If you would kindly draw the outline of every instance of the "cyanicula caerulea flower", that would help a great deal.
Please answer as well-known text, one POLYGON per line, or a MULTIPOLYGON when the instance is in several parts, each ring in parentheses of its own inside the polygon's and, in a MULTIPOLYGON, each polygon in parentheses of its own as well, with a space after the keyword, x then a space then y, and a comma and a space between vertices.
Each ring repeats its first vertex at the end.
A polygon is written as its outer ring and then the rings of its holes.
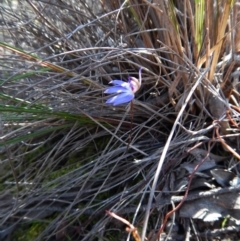
POLYGON ((112 80, 110 83, 114 85, 114 86, 107 89, 106 89, 104 93, 109 94, 117 94, 106 101, 107 104, 111 104, 114 106, 129 102, 134 99, 135 93, 140 89, 141 85, 141 72, 142 68, 140 68, 139 71, 139 81, 138 79, 134 77, 130 77, 128 78, 128 82, 125 82, 121 80, 112 80))

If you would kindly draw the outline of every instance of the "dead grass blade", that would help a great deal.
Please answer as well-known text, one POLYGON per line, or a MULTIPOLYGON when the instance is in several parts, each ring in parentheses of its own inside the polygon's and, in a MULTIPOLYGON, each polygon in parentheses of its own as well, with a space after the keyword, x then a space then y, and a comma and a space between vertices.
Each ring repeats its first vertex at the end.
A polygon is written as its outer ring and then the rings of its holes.
POLYGON ((214 51, 213 58, 210 71, 209 78, 210 81, 213 81, 213 78, 216 70, 216 66, 219 60, 221 49, 222 51, 222 46, 224 39, 227 23, 228 20, 230 15, 230 11, 232 6, 234 2, 234 0, 230 0, 226 1, 221 12, 221 13, 218 17, 218 21, 220 24, 218 25, 217 32, 217 36, 216 41, 214 47, 215 50, 214 51))

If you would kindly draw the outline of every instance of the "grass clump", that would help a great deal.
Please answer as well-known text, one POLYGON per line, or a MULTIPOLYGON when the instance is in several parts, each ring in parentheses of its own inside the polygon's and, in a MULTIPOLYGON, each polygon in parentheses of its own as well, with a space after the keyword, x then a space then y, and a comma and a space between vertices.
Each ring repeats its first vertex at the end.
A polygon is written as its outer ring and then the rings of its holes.
MULTIPOLYGON (((1 160, 0 191, 1 223, 0 240, 100 240, 127 239, 127 233, 120 234, 126 226, 135 240, 157 240, 161 234, 173 238, 190 235, 189 239, 203 235, 197 221, 187 222, 195 216, 181 211, 182 200, 189 204, 188 194, 218 187, 219 183, 215 175, 214 181, 205 173, 195 173, 200 164, 210 156, 216 163, 211 168, 216 172, 217 163, 223 169, 229 169, 235 176, 239 171, 238 163, 239 119, 239 89, 238 85, 239 45, 239 1, 215 1, 197 0, 173 1, 138 1, 134 0, 120 1, 54 1, 5 1, 1 2, 0 69, 1 100, 0 111, 1 140, 0 144, 1 160), (137 92, 131 109, 128 104, 113 107, 105 103, 108 97, 103 93, 112 79, 126 80, 130 76, 138 78, 138 70, 142 67, 142 88, 137 92), (189 185, 203 179, 207 186, 189 185), (179 229, 168 228, 169 219, 179 229), (223 160, 222 156, 229 157, 229 161, 223 160), (33 223, 26 225, 26 219, 33 223), (196 169, 191 169, 192 163, 196 169)), ((226 237, 236 237, 237 233, 230 235, 227 230, 226 237)), ((216 233, 211 229, 213 238, 216 233)), ((221 229, 217 225, 212 229, 221 229)))

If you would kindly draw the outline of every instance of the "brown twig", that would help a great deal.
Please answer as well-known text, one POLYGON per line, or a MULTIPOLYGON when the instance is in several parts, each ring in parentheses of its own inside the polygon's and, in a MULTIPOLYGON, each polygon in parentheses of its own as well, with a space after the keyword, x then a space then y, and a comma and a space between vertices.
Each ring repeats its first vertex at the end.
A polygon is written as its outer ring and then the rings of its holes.
POLYGON ((135 226, 130 223, 130 222, 114 213, 115 212, 111 212, 107 210, 106 209, 106 213, 110 216, 122 222, 128 226, 130 227, 125 229, 127 230, 126 231, 132 234, 132 235, 135 240, 136 241, 141 241, 141 238, 138 232, 137 228, 133 227, 135 226))
POLYGON ((230 114, 230 110, 228 110, 226 114, 227 117, 232 125, 238 129, 240 129, 239 125, 233 120, 230 114))
POLYGON ((240 160, 240 155, 232 148, 228 145, 225 141, 219 134, 219 128, 217 125, 215 128, 216 135, 219 140, 224 147, 230 152, 239 160, 240 160))

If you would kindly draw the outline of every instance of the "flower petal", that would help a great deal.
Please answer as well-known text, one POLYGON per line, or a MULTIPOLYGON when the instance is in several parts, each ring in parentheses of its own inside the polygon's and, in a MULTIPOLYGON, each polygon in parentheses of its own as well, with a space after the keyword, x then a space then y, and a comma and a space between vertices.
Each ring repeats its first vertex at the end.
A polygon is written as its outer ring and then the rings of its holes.
POLYGON ((111 104, 115 105, 114 106, 129 102, 130 101, 134 98, 134 94, 131 92, 125 92, 110 98, 106 101, 106 103, 111 104))
POLYGON ((131 89, 130 84, 127 82, 125 82, 121 80, 114 80, 110 81, 110 83, 116 86, 120 86, 124 87, 128 89, 131 89))
POLYGON ((115 93, 119 93, 128 92, 130 91, 126 88, 121 86, 114 86, 112 87, 111 87, 105 90, 104 93, 110 94, 115 93))
POLYGON ((125 83, 127 83, 121 80, 113 80, 108 83, 110 83, 116 85, 120 85, 120 86, 125 83))

